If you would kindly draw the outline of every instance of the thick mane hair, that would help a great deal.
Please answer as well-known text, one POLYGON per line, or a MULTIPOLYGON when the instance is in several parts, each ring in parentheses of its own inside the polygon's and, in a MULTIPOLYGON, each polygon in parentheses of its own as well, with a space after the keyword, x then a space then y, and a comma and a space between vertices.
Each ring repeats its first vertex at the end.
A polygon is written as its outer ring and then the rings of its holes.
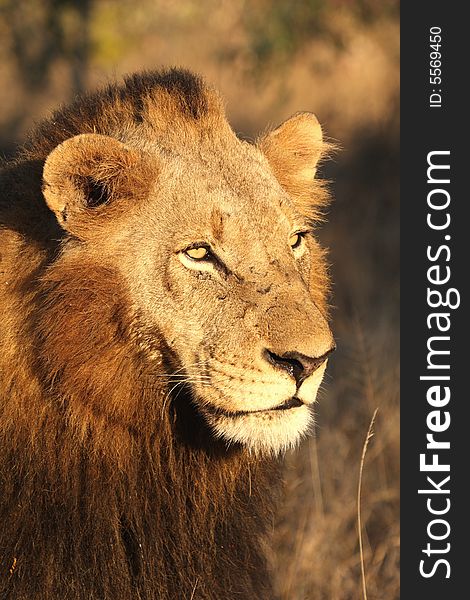
POLYGON ((29 158, 44 159, 55 147, 68 138, 81 133, 97 133, 111 136, 128 141, 134 131, 138 129, 138 136, 132 139, 135 143, 143 145, 148 141, 166 145, 175 139, 174 144, 181 146, 190 131, 200 136, 203 131, 210 130, 217 134, 219 130, 224 132, 231 131, 225 119, 222 101, 217 92, 206 84, 201 78, 191 72, 179 69, 172 69, 161 72, 146 72, 127 76, 122 84, 112 83, 99 92, 81 96, 71 104, 59 110, 37 127, 23 148, 23 154, 29 158))
POLYGON ((2 322, 0 326, 0 599, 11 600, 63 600, 268 599, 273 598, 264 552, 280 478, 278 460, 257 458, 238 445, 228 448, 210 435, 182 386, 170 395, 171 386, 165 378, 169 351, 148 366, 136 341, 125 295, 117 274, 91 261, 87 264, 57 263, 64 234, 41 196, 42 167, 47 156, 59 143, 79 133, 98 133, 127 140, 143 139, 143 145, 154 139, 170 144, 179 136, 203 135, 208 129, 227 128, 220 98, 197 77, 180 69, 128 77, 122 85, 109 85, 105 90, 79 99, 38 126, 16 157, 3 166, 0 183, 0 272, 2 322))

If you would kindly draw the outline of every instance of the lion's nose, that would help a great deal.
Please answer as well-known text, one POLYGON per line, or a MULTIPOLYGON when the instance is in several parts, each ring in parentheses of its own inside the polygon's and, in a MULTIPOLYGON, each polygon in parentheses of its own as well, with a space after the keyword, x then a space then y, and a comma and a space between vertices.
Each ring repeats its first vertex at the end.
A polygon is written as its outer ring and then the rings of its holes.
POLYGON ((331 353, 335 350, 336 346, 334 344, 330 349, 321 356, 317 357, 311 357, 295 351, 287 352, 281 355, 276 354, 268 349, 264 349, 264 356, 267 361, 276 368, 281 369, 288 372, 290 376, 294 378, 298 388, 306 378, 307 378, 323 364, 331 353))

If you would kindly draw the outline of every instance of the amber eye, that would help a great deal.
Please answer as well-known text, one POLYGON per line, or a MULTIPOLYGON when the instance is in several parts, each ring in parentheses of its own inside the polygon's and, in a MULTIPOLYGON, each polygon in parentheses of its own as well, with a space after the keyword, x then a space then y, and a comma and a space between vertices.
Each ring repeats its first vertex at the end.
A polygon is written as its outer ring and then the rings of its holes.
POLYGON ((289 243, 292 249, 295 249, 299 247, 302 241, 302 237, 303 237, 301 233, 293 233, 289 238, 289 243))
POLYGON ((207 259, 209 255, 209 251, 206 247, 200 246, 201 247, 197 247, 191 248, 185 251, 185 254, 190 258, 194 260, 202 260, 207 259))

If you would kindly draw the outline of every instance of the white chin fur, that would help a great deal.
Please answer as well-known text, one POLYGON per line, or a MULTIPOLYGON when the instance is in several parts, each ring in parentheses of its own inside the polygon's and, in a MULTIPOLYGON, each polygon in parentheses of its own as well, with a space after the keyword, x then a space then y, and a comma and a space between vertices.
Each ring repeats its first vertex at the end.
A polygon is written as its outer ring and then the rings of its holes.
POLYGON ((230 443, 240 443, 247 447, 256 455, 278 455, 297 446, 302 439, 311 431, 314 422, 312 409, 305 405, 285 410, 260 412, 231 416, 220 414, 215 415, 203 410, 206 418, 216 435, 230 443))

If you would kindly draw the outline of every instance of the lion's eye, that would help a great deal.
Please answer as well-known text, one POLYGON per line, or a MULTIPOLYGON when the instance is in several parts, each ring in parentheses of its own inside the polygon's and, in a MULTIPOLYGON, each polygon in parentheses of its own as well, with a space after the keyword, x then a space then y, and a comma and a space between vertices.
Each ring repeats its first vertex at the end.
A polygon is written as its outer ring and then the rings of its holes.
POLYGON ((201 271, 210 272, 214 271, 216 267, 221 265, 219 260, 213 252, 208 244, 201 242, 195 243, 184 250, 179 250, 178 255, 179 261, 188 269, 201 272, 201 271))
POLYGON ((200 246, 202 247, 197 247, 191 248, 185 251, 185 254, 190 258, 194 260, 203 260, 208 258, 209 256, 209 251, 206 247, 200 246))
POLYGON ((299 247, 302 241, 303 237, 301 233, 293 233, 289 238, 289 243, 292 249, 295 249, 299 247))

